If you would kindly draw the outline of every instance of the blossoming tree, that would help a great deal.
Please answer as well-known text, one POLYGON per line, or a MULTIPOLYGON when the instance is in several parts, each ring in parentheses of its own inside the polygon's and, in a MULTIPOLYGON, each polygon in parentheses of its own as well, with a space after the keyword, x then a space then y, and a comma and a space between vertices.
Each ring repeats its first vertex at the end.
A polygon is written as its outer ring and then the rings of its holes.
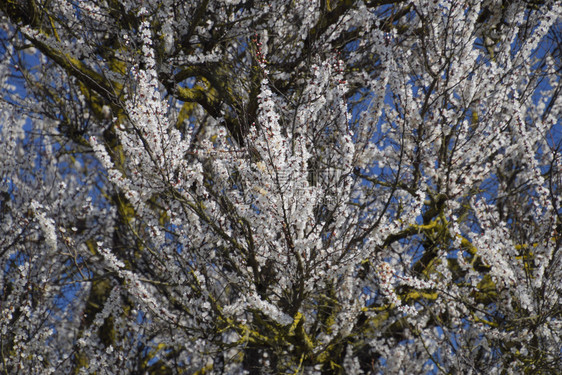
POLYGON ((554 373, 562 369, 561 102, 561 8, 556 1, 488 0, 344 1, 146 0, 20 0, 1 3, 0 99, 0 368, 5 374, 64 373, 233 374, 554 373))

